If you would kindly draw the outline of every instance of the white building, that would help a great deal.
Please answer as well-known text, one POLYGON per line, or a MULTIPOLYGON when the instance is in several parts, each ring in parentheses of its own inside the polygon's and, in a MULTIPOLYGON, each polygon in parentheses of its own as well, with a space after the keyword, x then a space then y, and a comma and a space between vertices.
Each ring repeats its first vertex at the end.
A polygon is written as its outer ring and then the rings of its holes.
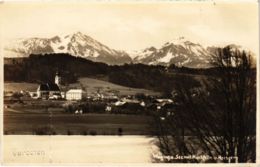
POLYGON ((83 90, 81 89, 70 89, 70 90, 66 92, 66 100, 81 100, 82 98, 83 90))

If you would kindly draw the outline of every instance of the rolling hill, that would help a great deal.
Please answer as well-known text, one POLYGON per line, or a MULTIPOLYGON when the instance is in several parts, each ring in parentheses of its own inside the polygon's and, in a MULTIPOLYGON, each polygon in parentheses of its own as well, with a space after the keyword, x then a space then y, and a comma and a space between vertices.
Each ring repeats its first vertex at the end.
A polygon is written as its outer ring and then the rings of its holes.
MULTIPOLYGON (((113 92, 119 95, 134 95, 138 93, 140 93, 148 95, 159 96, 160 94, 161 93, 157 92, 151 90, 135 88, 128 87, 116 84, 114 84, 110 82, 86 77, 87 78, 80 78, 77 83, 69 84, 68 88, 66 89, 75 88, 82 88, 90 95, 96 94, 98 92, 104 94, 113 92)), ((9 91, 18 92, 22 90, 25 91, 32 91, 32 92, 37 90, 38 84, 36 83, 16 82, 7 82, 5 83, 4 84, 4 91, 9 91)))
POLYGON ((101 94, 112 93, 112 92, 119 95, 134 95, 138 93, 140 93, 148 95, 159 96, 160 94, 161 93, 150 90, 137 88, 133 88, 120 85, 109 82, 91 78, 80 78, 77 83, 71 84, 68 86, 72 88, 75 87, 75 88, 80 87, 84 88, 87 93, 91 95, 91 94, 95 94, 98 92, 103 93, 101 94))

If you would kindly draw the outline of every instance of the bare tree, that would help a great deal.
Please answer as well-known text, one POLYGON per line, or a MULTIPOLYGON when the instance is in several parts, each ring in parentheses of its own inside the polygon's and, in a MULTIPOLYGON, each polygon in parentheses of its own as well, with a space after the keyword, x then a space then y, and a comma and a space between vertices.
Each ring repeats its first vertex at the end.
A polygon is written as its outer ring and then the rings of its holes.
MULTIPOLYGON (((240 51, 231 47, 219 49, 217 54, 213 57, 214 72, 204 82, 203 86, 198 88, 189 88, 189 79, 183 78, 181 82, 174 87, 178 95, 176 99, 176 106, 173 110, 173 115, 167 116, 165 120, 159 119, 160 115, 155 116, 156 120, 156 125, 159 147, 164 155, 180 155, 184 156, 189 155, 206 155, 210 158, 206 158, 204 162, 255 162, 256 148, 255 141, 256 143, 256 72, 253 65, 253 61, 252 56, 243 51, 240 51)), ((203 159, 190 158, 177 160, 175 159, 168 162, 203 162, 203 159)))

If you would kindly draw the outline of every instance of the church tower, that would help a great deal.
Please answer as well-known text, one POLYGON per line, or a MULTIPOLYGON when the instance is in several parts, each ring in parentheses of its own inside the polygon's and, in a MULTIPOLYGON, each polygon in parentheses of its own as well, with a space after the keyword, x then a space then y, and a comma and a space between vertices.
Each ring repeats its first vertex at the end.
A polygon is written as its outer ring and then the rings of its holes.
POLYGON ((56 83, 59 87, 61 84, 61 78, 59 73, 57 72, 56 71, 55 80, 55 85, 56 83))

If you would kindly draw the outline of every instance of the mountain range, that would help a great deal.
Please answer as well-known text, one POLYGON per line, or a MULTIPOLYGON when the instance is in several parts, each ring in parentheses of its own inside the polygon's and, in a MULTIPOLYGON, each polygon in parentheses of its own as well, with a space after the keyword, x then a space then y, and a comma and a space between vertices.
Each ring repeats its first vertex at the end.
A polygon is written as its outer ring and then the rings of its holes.
POLYGON ((61 36, 55 36, 51 38, 36 38, 16 39, 9 42, 4 48, 4 57, 27 57, 31 54, 59 53, 66 53, 70 54, 74 56, 85 58, 92 61, 99 62, 103 62, 112 65, 121 65, 127 63, 139 63, 151 65, 167 65, 174 64, 178 66, 182 66, 194 68, 202 68, 209 67, 211 63, 209 63, 215 47, 204 47, 198 43, 194 43, 185 39, 184 36, 170 42, 165 43, 160 48, 151 47, 138 51, 129 52, 112 49, 107 46, 88 36, 80 32, 77 32, 72 34, 61 36))

